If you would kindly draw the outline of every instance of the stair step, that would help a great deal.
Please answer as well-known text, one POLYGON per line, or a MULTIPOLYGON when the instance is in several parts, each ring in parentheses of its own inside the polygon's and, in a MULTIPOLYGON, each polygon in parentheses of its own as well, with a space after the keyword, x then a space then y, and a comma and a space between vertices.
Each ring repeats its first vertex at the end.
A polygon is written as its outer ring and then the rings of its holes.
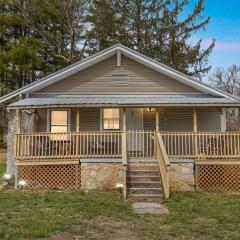
POLYGON ((161 188, 161 182, 160 184, 159 180, 154 182, 155 181, 149 182, 151 181, 146 182, 138 181, 136 178, 135 181, 127 181, 127 187, 138 188, 161 188))
POLYGON ((128 182, 160 182, 160 177, 158 176, 147 175, 145 176, 128 176, 127 179, 128 182))
POLYGON ((128 170, 131 170, 129 171, 134 170, 155 170, 159 171, 159 168, 157 164, 155 165, 149 165, 145 164, 143 165, 130 165, 128 168, 128 170))
POLYGON ((163 198, 163 194, 139 194, 141 195, 137 194, 129 194, 128 197, 131 200, 137 202, 158 202, 163 198))
POLYGON ((155 176, 159 176, 159 170, 127 170, 127 176, 131 177, 132 176, 150 176, 148 175, 155 176))
POLYGON ((128 188, 128 193, 131 194, 140 194, 138 195, 147 194, 160 194, 162 193, 162 189, 160 188, 128 188))

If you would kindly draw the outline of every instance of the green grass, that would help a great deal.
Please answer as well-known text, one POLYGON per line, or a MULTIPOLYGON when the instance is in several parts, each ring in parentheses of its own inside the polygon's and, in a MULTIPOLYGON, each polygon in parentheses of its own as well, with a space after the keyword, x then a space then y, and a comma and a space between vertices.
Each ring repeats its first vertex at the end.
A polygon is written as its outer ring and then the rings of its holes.
POLYGON ((171 214, 157 215, 138 215, 133 212, 130 203, 123 200, 119 193, 109 192, 82 192, 78 191, 72 192, 39 192, 17 191, 0 191, 0 239, 62 239, 67 240, 76 238, 81 239, 152 239, 240 239, 240 196, 217 193, 208 194, 206 193, 174 193, 169 200, 164 200, 164 204, 169 208, 171 214))
MULTIPOLYGON (((60 192, 56 191, 42 192, 18 191, 0 191, 0 239, 46 239, 57 240, 84 239, 126 239, 130 240, 143 239, 159 240, 184 239, 198 239, 202 240, 221 239, 240 239, 240 195, 229 195, 221 193, 174 193, 169 200, 164 200, 164 204, 169 208, 170 213, 162 215, 138 215, 133 212, 130 203, 123 200, 119 193, 109 192, 82 192, 78 191, 72 192, 60 192)), ((0 178, 5 171, 5 167, 6 151, 0 148, 0 178)))
POLYGON ((6 154, 7 156, 6 151, 6 149, 4 149, 0 148, 0 185, 2 181, 2 177, 6 170, 6 154))

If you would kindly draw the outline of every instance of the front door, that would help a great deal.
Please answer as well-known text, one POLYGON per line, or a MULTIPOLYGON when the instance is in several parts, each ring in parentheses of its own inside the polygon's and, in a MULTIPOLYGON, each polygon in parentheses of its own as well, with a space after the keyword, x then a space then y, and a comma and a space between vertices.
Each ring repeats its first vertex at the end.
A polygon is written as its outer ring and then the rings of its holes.
POLYGON ((140 133, 135 132, 138 131, 142 131, 143 129, 143 109, 141 108, 127 108, 126 111, 126 130, 131 132, 128 135, 128 151, 142 151, 143 143, 142 134, 140 133))

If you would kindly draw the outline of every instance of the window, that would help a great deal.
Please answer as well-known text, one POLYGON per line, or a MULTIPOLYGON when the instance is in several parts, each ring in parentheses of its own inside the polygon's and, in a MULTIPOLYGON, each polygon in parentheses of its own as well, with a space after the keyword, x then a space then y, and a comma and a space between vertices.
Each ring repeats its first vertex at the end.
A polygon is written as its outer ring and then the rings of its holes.
POLYGON ((115 85, 128 85, 129 79, 127 74, 113 74, 112 77, 112 84, 115 85))
POLYGON ((110 129, 118 130, 120 127, 120 113, 119 109, 103 109, 103 126, 104 130, 112 130, 110 129))
POLYGON ((50 132, 54 133, 58 133, 60 132, 64 133, 68 131, 68 111, 66 110, 60 110, 62 111, 56 110, 52 110, 51 113, 50 128, 50 132))

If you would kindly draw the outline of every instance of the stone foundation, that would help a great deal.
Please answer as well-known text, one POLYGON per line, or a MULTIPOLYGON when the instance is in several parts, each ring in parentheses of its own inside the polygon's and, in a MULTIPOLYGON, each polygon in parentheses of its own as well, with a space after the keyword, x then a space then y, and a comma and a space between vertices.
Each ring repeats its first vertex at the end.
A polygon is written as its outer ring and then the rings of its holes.
POLYGON ((84 189, 88 189, 109 190, 115 188, 116 183, 123 183, 123 177, 122 164, 120 163, 81 163, 81 188, 84 189))
POLYGON ((195 180, 194 179, 194 162, 190 160, 177 160, 179 161, 171 162, 170 181, 170 186, 171 190, 176 191, 194 191, 195 180))

